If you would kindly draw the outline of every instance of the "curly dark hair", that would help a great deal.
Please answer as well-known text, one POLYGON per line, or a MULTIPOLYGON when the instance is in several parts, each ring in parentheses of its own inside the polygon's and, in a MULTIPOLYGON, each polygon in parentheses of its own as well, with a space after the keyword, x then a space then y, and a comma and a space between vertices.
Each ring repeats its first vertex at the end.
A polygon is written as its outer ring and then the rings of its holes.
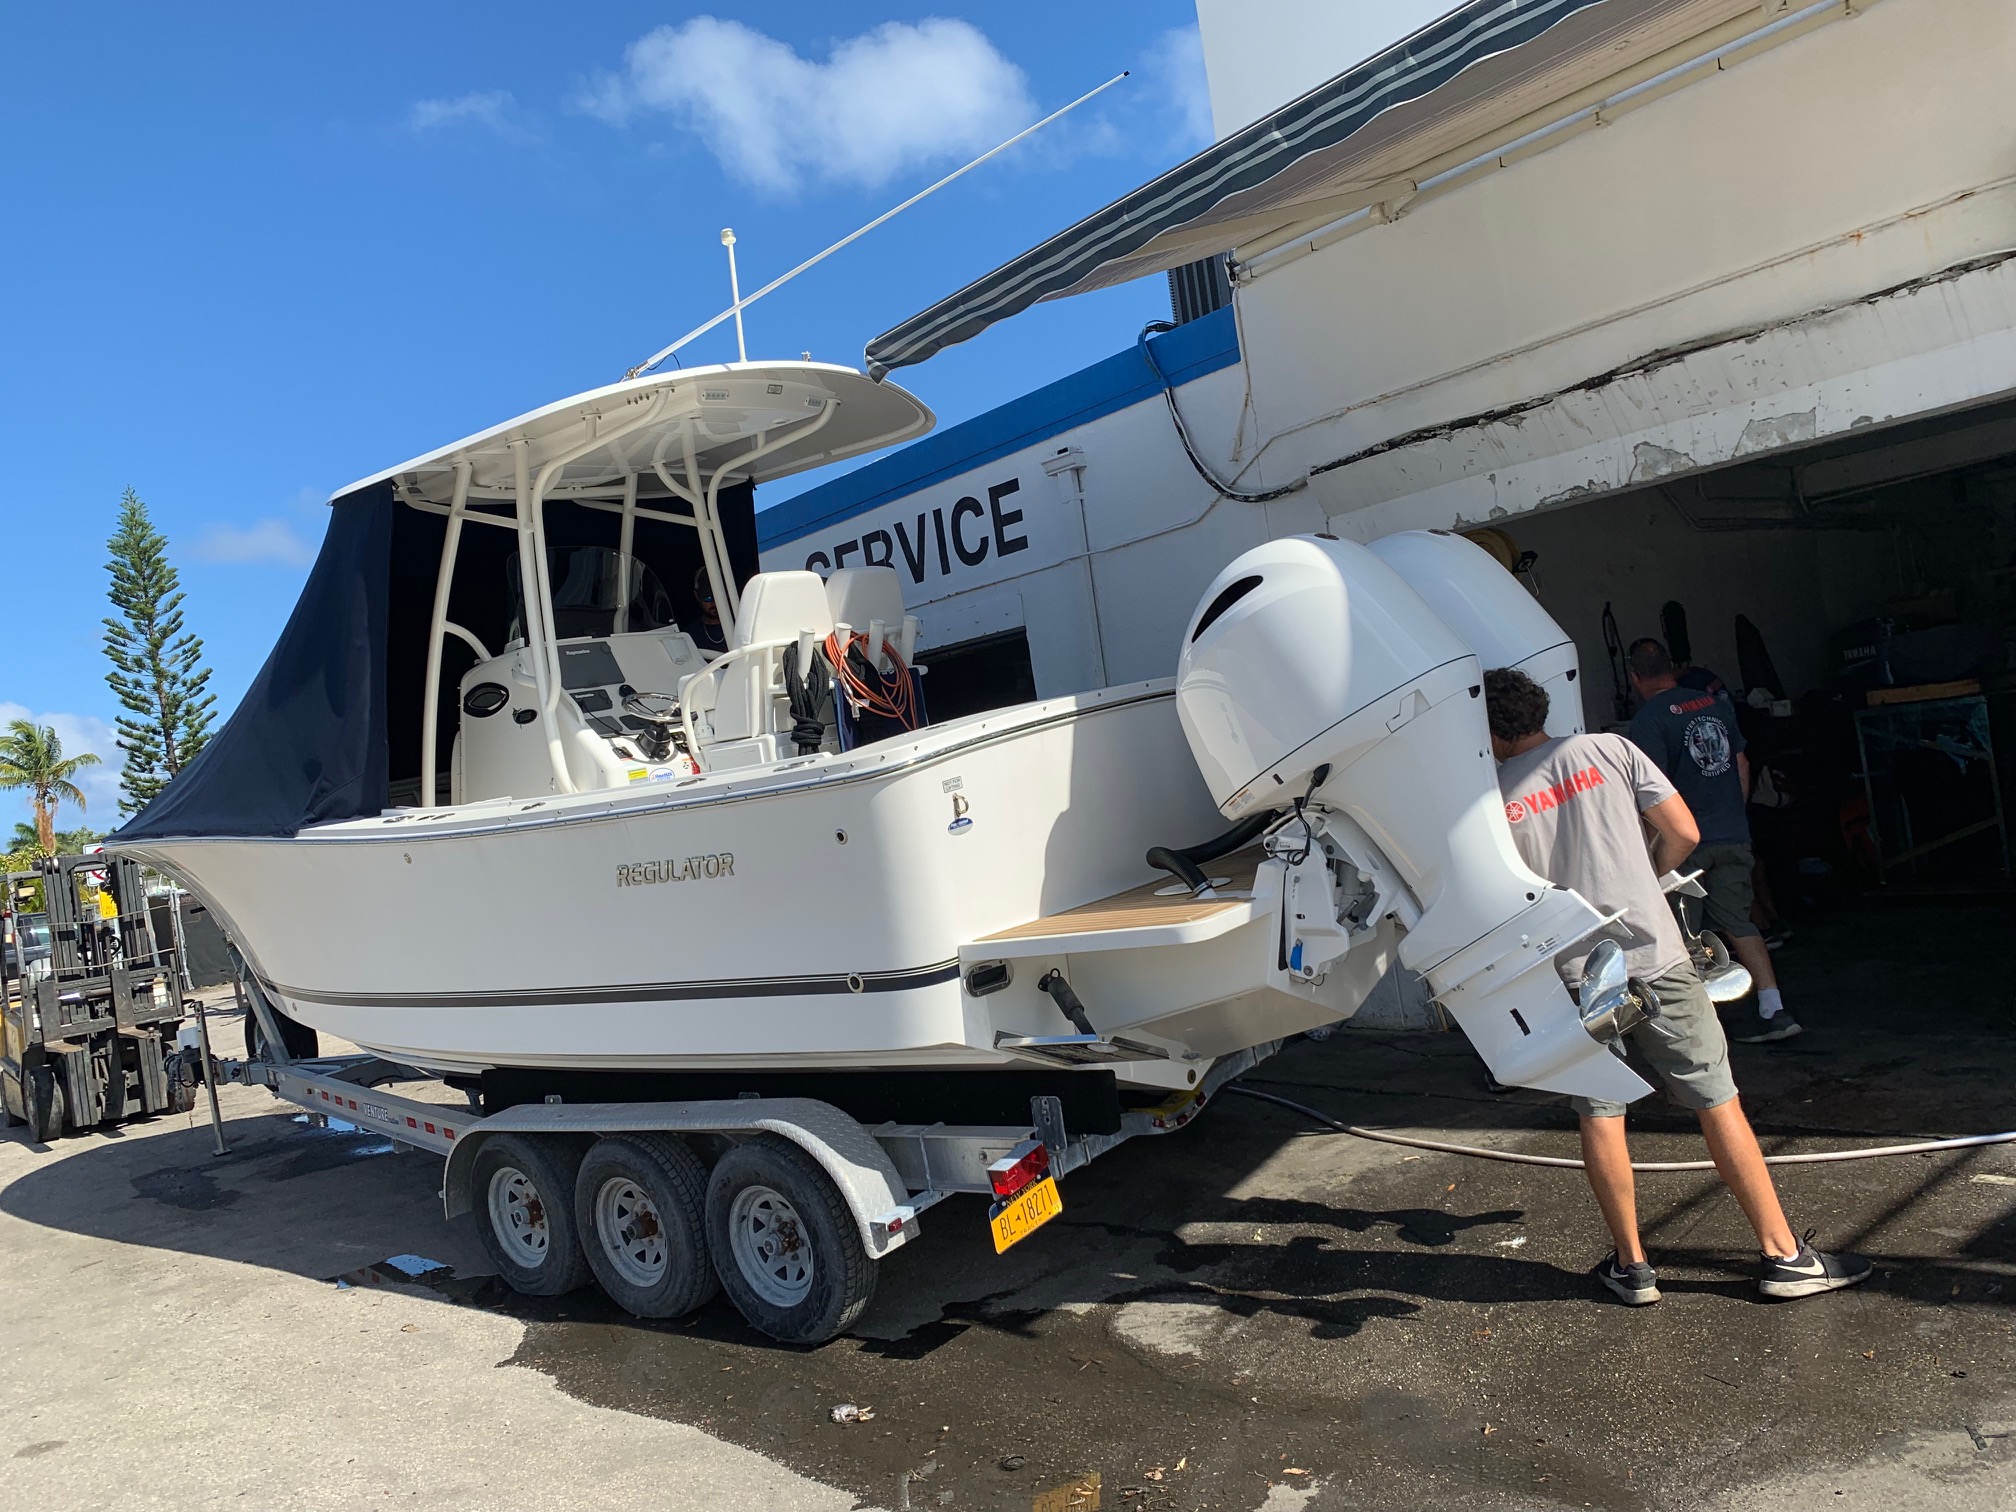
POLYGON ((1524 672, 1509 667, 1486 671, 1483 682, 1489 725, 1493 736, 1509 742, 1544 732, 1550 705, 1548 693, 1524 672))

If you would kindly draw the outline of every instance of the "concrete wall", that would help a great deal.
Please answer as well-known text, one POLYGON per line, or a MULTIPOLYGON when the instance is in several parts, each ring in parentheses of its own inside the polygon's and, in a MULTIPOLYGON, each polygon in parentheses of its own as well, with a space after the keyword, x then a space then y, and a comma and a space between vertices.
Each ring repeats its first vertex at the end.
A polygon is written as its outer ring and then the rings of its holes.
POLYGON ((1868 296, 2016 247, 2016 7, 2003 0, 1881 0, 1862 13, 1795 37, 1402 215, 1253 278, 1237 294, 1251 372, 1253 417, 1267 442, 1253 476, 1275 485, 1323 467, 1314 485, 1332 518, 1373 510, 1350 534, 1466 522, 1635 485, 1659 476, 2016 389, 2016 276, 2007 273, 1870 306, 1868 296))

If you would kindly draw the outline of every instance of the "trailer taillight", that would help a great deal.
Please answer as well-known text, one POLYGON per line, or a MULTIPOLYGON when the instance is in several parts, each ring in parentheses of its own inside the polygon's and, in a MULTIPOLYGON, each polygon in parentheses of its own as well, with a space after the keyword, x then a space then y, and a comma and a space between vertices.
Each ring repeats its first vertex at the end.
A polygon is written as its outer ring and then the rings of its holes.
POLYGON ((1041 1141, 1030 1140, 1019 1145, 987 1168, 992 1188, 997 1197, 1006 1199, 1047 1174, 1050 1167, 1050 1152, 1041 1141))

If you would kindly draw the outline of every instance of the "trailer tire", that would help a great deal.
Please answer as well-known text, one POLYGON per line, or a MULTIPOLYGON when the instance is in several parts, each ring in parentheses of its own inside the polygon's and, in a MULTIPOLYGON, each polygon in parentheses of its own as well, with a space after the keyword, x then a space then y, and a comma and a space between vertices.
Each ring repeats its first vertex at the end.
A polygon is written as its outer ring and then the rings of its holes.
POLYGON ((706 1167, 692 1149, 678 1138, 654 1132, 599 1138, 581 1162, 574 1190, 575 1217, 588 1263, 603 1291, 625 1311, 642 1318, 675 1318, 692 1312, 714 1296, 720 1287, 710 1261, 705 1228, 706 1167))
POLYGON ((725 1292, 750 1325, 780 1342, 809 1345, 826 1342, 854 1323, 873 1295, 878 1269, 862 1245, 851 1210, 836 1187, 810 1155, 780 1135, 764 1133, 736 1145, 716 1164, 708 1184, 706 1210, 708 1246, 725 1292))
POLYGON ((46 1063, 24 1069, 21 1086, 25 1118, 31 1139, 42 1144, 50 1144, 67 1129, 67 1109, 62 1080, 53 1066, 46 1063))
POLYGON ((575 1177, 590 1142, 584 1136, 501 1133, 490 1136, 474 1156, 473 1173, 479 1236, 500 1277, 515 1290, 529 1296, 559 1296, 580 1288, 592 1278, 573 1211, 575 1177))
MULTIPOLYGON (((309 1060, 319 1058, 319 1036, 314 1029, 291 1018, 274 1006, 272 1011, 281 1035, 283 1046, 291 1060, 309 1060)), ((245 1012, 244 1029, 247 1060, 256 1062, 265 1060, 263 1035, 260 1030, 257 1015, 248 1007, 245 1012)))

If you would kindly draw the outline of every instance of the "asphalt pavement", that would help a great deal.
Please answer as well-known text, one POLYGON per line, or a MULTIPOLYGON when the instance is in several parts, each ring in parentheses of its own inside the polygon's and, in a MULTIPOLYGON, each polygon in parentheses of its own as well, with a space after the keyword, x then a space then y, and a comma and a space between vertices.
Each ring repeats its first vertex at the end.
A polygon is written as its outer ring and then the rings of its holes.
MULTIPOLYGON (((1225 1095, 1186 1131, 1126 1146, 1063 1183, 1064 1214, 1006 1256, 994 1256, 978 1199, 951 1199, 924 1216, 922 1237, 884 1262, 876 1301, 851 1335, 810 1351, 765 1342, 720 1301, 680 1323, 638 1323, 590 1293, 534 1304, 489 1279, 469 1221, 440 1218, 438 1162, 357 1133, 315 1128, 262 1093, 228 1089, 230 1153, 216 1158, 201 1117, 160 1119, 42 1147, 0 1139, 0 1251, 10 1304, 0 1315, 0 1446, 11 1504, 44 1507, 491 1507, 1192 1509, 1613 1508, 2005 1508, 2016 1498, 2016 1145, 1781 1172, 1793 1224, 1876 1259, 1878 1275, 1859 1291, 1784 1305, 1757 1297, 1749 1232, 1712 1175, 1645 1175, 1640 1208, 1667 1299, 1642 1311, 1613 1305, 1583 1274, 1608 1247, 1578 1174, 1418 1153, 1321 1132, 1278 1107, 1225 1095), (835 1424, 841 1403, 870 1415, 835 1424)), ((2016 934, 2003 910, 1849 914, 1802 933, 1779 955, 1788 998, 1810 1030, 1801 1040, 1734 1050, 1738 1080, 1768 1150, 1816 1149, 2015 1128, 2016 934)), ((1491 1095, 1461 1037, 1344 1034, 1290 1047, 1247 1080, 1348 1120, 1507 1149, 1574 1154, 1573 1122, 1559 1098, 1491 1095)), ((1633 1111, 1641 1159, 1698 1157, 1689 1117, 1656 1103, 1633 1111)))

